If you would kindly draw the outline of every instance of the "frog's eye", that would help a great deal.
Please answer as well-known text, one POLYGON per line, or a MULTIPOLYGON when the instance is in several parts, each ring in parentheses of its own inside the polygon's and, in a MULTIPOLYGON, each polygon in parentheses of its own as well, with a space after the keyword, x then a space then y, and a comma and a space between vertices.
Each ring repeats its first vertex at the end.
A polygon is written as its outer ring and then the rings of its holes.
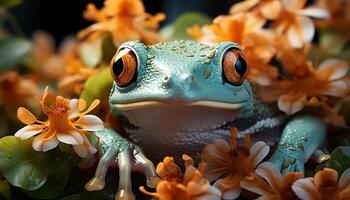
POLYGON ((121 48, 116 54, 113 58, 110 66, 110 70, 113 78, 117 85, 121 87, 124 87, 128 85, 133 82, 136 78, 137 64, 137 59, 135 53, 131 50, 127 48, 121 48))
POLYGON ((225 51, 222 62, 223 76, 226 81, 233 85, 241 85, 244 81, 246 78, 248 74, 248 66, 247 62, 243 53, 240 49, 236 48, 231 48, 225 51))

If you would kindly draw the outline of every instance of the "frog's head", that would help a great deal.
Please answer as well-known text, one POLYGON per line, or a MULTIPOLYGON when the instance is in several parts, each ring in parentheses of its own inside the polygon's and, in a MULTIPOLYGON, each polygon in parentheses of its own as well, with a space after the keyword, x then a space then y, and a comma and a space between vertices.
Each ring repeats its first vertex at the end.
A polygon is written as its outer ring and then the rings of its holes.
POLYGON ((147 46, 137 41, 133 41, 122 44, 111 62, 111 72, 115 82, 110 97, 110 105, 112 113, 125 116, 133 126, 146 129, 178 129, 192 131, 196 131, 204 129, 215 129, 237 118, 238 114, 249 115, 252 107, 252 91, 247 80, 248 66, 241 49, 236 43, 226 42, 210 46, 191 41, 178 41, 147 46))

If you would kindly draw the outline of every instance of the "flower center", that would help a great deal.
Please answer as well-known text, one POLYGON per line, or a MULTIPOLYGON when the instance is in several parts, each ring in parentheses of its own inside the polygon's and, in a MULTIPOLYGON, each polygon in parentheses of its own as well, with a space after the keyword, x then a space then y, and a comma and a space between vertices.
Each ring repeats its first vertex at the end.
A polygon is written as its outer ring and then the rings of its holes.
POLYGON ((63 98, 63 97, 57 96, 56 101, 53 105, 47 106, 44 105, 44 112, 48 115, 49 119, 49 125, 51 129, 60 130, 65 130, 74 129, 74 128, 69 119, 68 111, 70 110, 69 104, 69 100, 63 98))

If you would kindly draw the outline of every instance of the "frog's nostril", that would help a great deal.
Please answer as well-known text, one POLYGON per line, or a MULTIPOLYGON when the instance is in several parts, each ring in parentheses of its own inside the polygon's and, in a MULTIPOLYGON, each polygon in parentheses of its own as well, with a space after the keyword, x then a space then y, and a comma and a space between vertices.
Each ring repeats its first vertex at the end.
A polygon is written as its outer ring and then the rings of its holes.
POLYGON ((187 75, 189 76, 185 76, 181 79, 187 82, 194 82, 195 81, 195 77, 192 75, 187 75))
POLYGON ((163 80, 166 82, 170 79, 169 78, 168 76, 164 76, 163 80))

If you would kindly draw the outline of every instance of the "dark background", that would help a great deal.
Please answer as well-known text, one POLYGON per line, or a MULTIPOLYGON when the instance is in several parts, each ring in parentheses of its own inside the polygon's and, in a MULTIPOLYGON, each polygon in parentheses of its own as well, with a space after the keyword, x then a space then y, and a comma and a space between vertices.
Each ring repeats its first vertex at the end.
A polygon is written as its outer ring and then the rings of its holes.
MULTIPOLYGON (((57 41, 58 42, 67 35, 75 33, 91 24, 92 23, 83 19, 82 14, 85 9, 87 4, 92 2, 100 8, 103 4, 103 0, 23 0, 23 4, 10 9, 10 12, 15 16, 24 32, 26 36, 30 37, 35 30, 45 30, 53 34, 57 41)), ((230 7, 236 0, 143 0, 147 12, 154 14, 158 12, 164 12, 167 16, 167 20, 161 24, 163 25, 173 21, 180 14, 187 11, 199 11, 205 13, 213 18, 220 14, 227 14, 230 7)))

